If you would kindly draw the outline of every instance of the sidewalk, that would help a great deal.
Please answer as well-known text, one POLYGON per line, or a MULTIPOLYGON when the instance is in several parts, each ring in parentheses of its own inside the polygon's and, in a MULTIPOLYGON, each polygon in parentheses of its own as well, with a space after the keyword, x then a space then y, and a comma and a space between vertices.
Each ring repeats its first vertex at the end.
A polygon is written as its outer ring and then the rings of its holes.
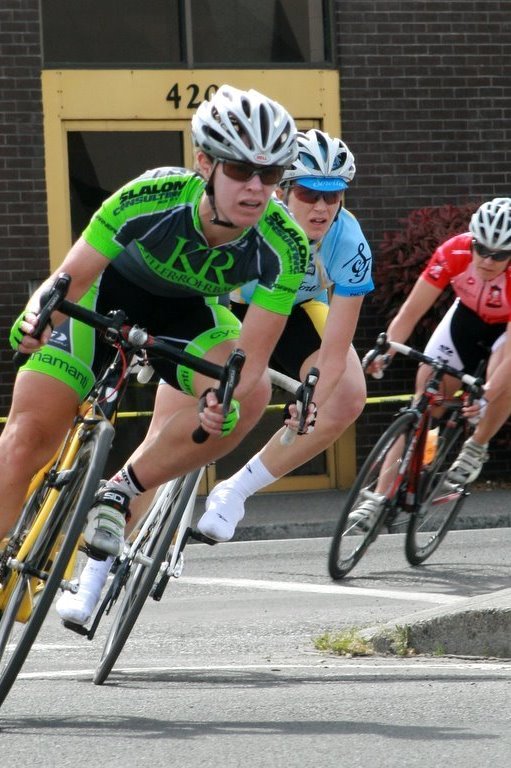
MULTIPOLYGON (((247 500, 245 517, 238 525, 234 541, 242 541, 272 539, 327 537, 331 536, 349 491, 334 490, 284 493, 259 493, 247 500)), ((454 525, 453 529, 469 529, 503 527, 511 527, 511 489, 482 489, 478 488, 472 491, 465 501, 454 525)), ((203 513, 205 497, 198 497, 197 502, 197 512, 203 513)))

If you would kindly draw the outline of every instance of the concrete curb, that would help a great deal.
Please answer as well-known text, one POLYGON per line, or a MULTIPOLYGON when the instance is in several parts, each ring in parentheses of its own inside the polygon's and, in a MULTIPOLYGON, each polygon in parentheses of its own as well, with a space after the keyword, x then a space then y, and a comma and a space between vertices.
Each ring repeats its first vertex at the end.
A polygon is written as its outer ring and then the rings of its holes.
MULTIPOLYGON (((248 541, 293 538, 332 537, 339 516, 349 491, 333 489, 332 490, 285 493, 271 493, 257 494, 247 500, 245 517, 238 526, 233 541, 248 541)), ((475 490, 467 497, 453 526, 453 530, 511 527, 511 493, 509 489, 475 490)), ((197 517, 203 513, 205 498, 198 496, 196 510, 197 517)))
POLYGON ((363 638, 371 643, 378 654, 396 654, 396 641, 406 642, 407 647, 420 654, 507 658, 511 660, 511 589, 507 588, 484 596, 461 599, 460 604, 425 610, 382 625, 366 628, 360 633, 363 638))

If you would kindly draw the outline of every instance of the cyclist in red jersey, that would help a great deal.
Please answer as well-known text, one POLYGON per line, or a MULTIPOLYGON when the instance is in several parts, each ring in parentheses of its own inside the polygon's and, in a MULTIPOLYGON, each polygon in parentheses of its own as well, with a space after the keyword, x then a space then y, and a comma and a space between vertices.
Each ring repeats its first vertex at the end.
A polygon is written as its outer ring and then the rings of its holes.
MULTIPOLYGON (((464 410, 465 417, 478 422, 473 435, 467 439, 447 475, 448 482, 465 485, 477 479, 488 456, 488 443, 511 414, 511 334, 509 324, 511 320, 511 198, 496 198, 481 205, 472 216, 468 232, 454 236, 437 248, 399 312, 389 326, 387 334, 389 340, 405 343, 418 323, 449 284, 457 295, 455 301, 433 333, 425 349, 427 355, 441 358, 453 366, 473 375, 481 359, 487 361, 485 391, 483 398, 464 410)), ((350 522, 364 531, 384 500, 376 493, 373 498, 366 500, 350 514, 350 522)), ((376 377, 380 377, 391 358, 387 355, 378 357, 366 370, 376 377)), ((420 365, 416 379, 416 398, 422 391, 431 371, 428 366, 420 365)), ((446 394, 453 394, 460 384, 456 378, 445 377, 446 394)))

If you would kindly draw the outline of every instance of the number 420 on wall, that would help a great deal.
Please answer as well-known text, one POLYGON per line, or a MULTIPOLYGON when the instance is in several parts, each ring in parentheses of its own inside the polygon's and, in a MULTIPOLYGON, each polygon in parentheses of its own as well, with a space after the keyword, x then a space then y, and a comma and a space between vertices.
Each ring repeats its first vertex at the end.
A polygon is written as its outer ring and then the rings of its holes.
POLYGON ((179 109, 182 99, 187 99, 185 107, 189 109, 197 109, 203 100, 209 100, 219 87, 214 84, 210 84, 203 89, 197 83, 191 83, 182 89, 179 83, 175 83, 170 89, 165 100, 173 103, 175 109, 179 109), (181 94, 183 89, 186 94, 181 94))

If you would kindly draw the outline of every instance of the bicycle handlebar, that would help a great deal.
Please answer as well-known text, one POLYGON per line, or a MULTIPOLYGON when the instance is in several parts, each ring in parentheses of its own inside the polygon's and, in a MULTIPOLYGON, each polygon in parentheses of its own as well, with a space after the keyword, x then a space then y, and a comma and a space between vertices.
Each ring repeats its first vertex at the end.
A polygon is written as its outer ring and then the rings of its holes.
MULTIPOLYGON (((125 312, 119 310, 109 315, 103 315, 66 299, 71 281, 71 277, 65 273, 61 273, 50 290, 41 299, 41 307, 33 337, 39 338, 50 319, 51 314, 57 310, 70 317, 93 327, 102 334, 106 342, 112 345, 119 343, 133 351, 146 350, 177 364, 184 364, 196 372, 220 381, 217 393, 222 402, 224 416, 229 412, 234 390, 239 381, 241 370, 245 361, 244 351, 237 349, 233 351, 224 366, 219 365, 187 353, 169 342, 151 335, 145 330, 136 325, 127 325, 125 312)), ((196 442, 204 442, 210 434, 198 426, 191 437, 196 442)), ((17 351, 13 359, 18 368, 31 356, 17 351)))
POLYGON ((483 386, 484 382, 480 376, 463 373, 439 358, 432 358, 417 350, 405 344, 388 340, 386 333, 380 333, 375 344, 375 348, 364 357, 365 367, 375 360, 377 356, 383 355, 390 349, 391 349, 418 362, 426 364, 438 371, 451 375, 461 381, 471 392, 476 397, 481 397, 483 393, 483 386))
POLYGON ((427 364, 441 371, 461 380, 469 389, 481 387, 481 380, 479 377, 464 373, 453 367, 441 360, 430 357, 407 345, 401 343, 390 341, 389 344, 392 349, 399 353, 409 357, 414 360, 427 364))

